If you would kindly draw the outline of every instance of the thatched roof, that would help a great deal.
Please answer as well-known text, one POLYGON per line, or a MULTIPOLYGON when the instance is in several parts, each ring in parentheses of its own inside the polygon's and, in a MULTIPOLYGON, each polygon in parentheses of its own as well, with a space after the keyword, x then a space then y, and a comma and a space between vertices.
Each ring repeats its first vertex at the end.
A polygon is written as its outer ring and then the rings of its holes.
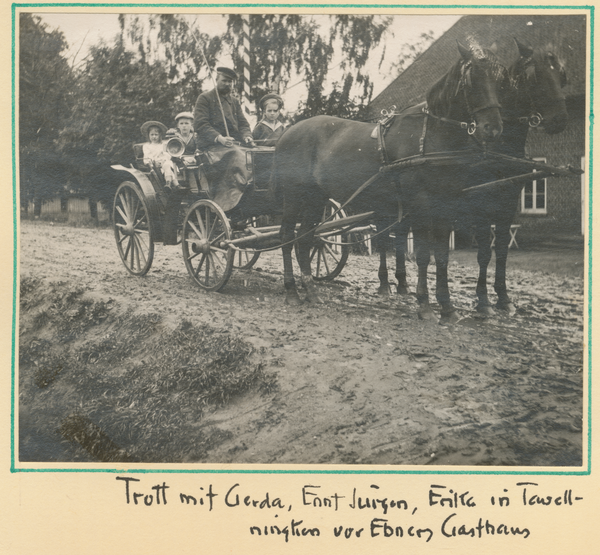
POLYGON ((459 58, 457 40, 466 45, 471 38, 486 49, 496 42, 498 56, 507 67, 516 60, 518 53, 513 37, 526 45, 544 47, 550 45, 566 67, 569 82, 564 91, 567 96, 584 96, 587 76, 586 67, 586 15, 495 15, 483 16, 475 15, 463 17, 414 61, 404 72, 374 99, 369 106, 369 117, 374 119, 378 117, 382 109, 395 105, 400 109, 423 101, 427 91, 459 58))

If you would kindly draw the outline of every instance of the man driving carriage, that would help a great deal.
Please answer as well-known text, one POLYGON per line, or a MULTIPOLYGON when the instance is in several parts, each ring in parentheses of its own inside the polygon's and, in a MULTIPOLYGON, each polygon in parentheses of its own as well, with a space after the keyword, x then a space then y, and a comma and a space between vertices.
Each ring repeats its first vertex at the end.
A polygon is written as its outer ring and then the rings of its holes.
POLYGON ((243 113, 240 102, 231 94, 237 75, 231 68, 217 67, 216 88, 199 96, 194 109, 194 125, 198 141, 198 148, 205 150, 212 166, 219 177, 213 185, 213 199, 225 212, 234 209, 238 204, 251 176, 247 168, 245 151, 239 144, 251 147, 255 146, 249 124, 243 113))

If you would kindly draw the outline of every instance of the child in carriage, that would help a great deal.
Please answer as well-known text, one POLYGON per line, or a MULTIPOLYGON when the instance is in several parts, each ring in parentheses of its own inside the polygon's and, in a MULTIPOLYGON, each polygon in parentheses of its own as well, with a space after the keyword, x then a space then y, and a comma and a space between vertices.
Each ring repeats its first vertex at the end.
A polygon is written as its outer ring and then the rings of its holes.
POLYGON ((283 99, 278 94, 270 93, 261 98, 259 104, 264 118, 258 123, 253 132, 253 138, 259 145, 266 146, 275 146, 275 145, 285 130, 285 126, 278 120, 283 106, 283 99))
POLYGON ((165 178, 166 188, 170 189, 177 184, 176 169, 171 157, 164 149, 162 141, 167 131, 166 126, 160 122, 154 121, 147 121, 141 127, 141 133, 148 140, 142 146, 144 164, 150 166, 160 169, 165 178))
POLYGON ((171 133, 176 137, 181 140, 184 146, 184 151, 182 157, 183 161, 187 165, 196 163, 195 156, 197 150, 198 150, 193 127, 193 114, 190 112, 181 112, 175 117, 176 127, 168 132, 171 133))

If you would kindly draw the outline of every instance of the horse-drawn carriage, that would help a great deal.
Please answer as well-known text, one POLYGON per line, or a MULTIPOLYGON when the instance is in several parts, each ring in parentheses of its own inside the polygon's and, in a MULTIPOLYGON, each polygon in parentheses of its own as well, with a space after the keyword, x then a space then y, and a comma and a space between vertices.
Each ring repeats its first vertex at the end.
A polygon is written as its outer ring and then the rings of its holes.
MULTIPOLYGON (((225 286, 234 269, 251 269, 263 250, 271 250, 279 247, 279 225, 271 224, 282 214, 282 201, 268 189, 275 147, 258 147, 246 149, 247 164, 252 176, 239 203, 244 206, 243 220, 231 220, 231 213, 224 211, 214 199, 214 182, 220 178, 206 153, 198 153, 193 163, 184 162, 181 156, 184 146, 177 137, 165 138, 164 147, 179 167, 179 186, 173 190, 167 190, 161 170, 153 165, 144 164, 141 145, 134 145, 135 162, 130 168, 115 164, 112 169, 129 174, 117 189, 113 209, 113 223, 117 248, 124 265, 131 274, 141 277, 148 272, 153 262, 155 242, 173 245, 181 243, 185 265, 192 279, 205 290, 218 291, 225 286)), ((337 202, 329 200, 322 214, 323 223, 316 232, 311 251, 311 259, 315 280, 331 280, 341 272, 348 258, 349 248, 345 238, 351 230, 358 232, 365 229, 357 226, 373 214, 367 213, 348 217, 337 202)))
MULTIPOLYGON (((465 202, 477 215, 480 272, 477 289, 480 310, 488 310, 486 275, 491 250, 483 237, 496 222, 496 290, 499 308, 508 309, 511 305, 506 291, 505 274, 508 234, 522 185, 533 178, 579 173, 575 168, 556 168, 524 158, 527 129, 543 122, 548 133, 560 132, 566 124, 565 101, 560 89, 567 83, 564 71, 551 52, 535 52, 519 44, 519 58, 507 71, 490 52, 458 45, 462 58, 426 93, 427 102, 390 115, 377 125, 321 116, 301 122, 282 135, 273 164, 274 148, 249 149, 246 156, 254 176, 243 196, 246 221, 232 223, 211 194, 212 168, 200 155, 196 164, 185 168, 184 188, 167 195, 160 174, 151 168, 112 166, 117 170, 127 172, 136 180, 123 182, 116 193, 114 212, 115 235, 122 260, 131 274, 144 275, 152 263, 154 241, 176 244, 179 232, 186 267, 191 277, 205 290, 220 290, 227 282, 234 267, 250 268, 262 249, 282 248, 287 302, 298 303, 290 253, 294 244, 308 299, 319 301, 311 280, 331 279, 340 273, 348 257, 347 237, 372 217, 398 216, 398 207, 391 199, 399 192, 411 218, 418 268, 417 296, 421 317, 432 318, 427 283, 427 267, 432 249, 436 259, 436 296, 444 319, 456 318, 448 287, 448 241, 456 202, 465 202), (358 195, 369 200, 357 216, 347 216, 342 209, 358 195), (282 216, 282 226, 256 226, 260 216, 282 216), (285 208, 269 194, 269 187, 284 191, 285 208), (503 130, 511 139, 498 146, 496 141, 503 130)), ((397 269, 399 284, 406 271, 397 269)))

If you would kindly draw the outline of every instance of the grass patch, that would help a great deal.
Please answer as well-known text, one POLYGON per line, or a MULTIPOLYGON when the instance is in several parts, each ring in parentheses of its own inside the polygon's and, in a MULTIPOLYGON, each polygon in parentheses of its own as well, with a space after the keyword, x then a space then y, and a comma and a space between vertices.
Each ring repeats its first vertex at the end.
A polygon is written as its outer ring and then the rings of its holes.
MULTIPOLYGON (((262 353, 257 353, 249 343, 227 331, 207 325, 198 326, 183 320, 176 329, 167 329, 157 314, 134 314, 117 306, 113 302, 86 298, 83 290, 64 283, 47 283, 23 279, 20 324, 20 412, 27 415, 26 421, 55 434, 81 447, 95 458, 104 462, 131 460, 152 462, 204 461, 209 450, 232 437, 229 431, 202 425, 203 415, 226 405, 250 391, 269 394, 277 388, 275 374, 266 373, 262 353)), ((22 439, 32 430, 21 429, 22 439)))

